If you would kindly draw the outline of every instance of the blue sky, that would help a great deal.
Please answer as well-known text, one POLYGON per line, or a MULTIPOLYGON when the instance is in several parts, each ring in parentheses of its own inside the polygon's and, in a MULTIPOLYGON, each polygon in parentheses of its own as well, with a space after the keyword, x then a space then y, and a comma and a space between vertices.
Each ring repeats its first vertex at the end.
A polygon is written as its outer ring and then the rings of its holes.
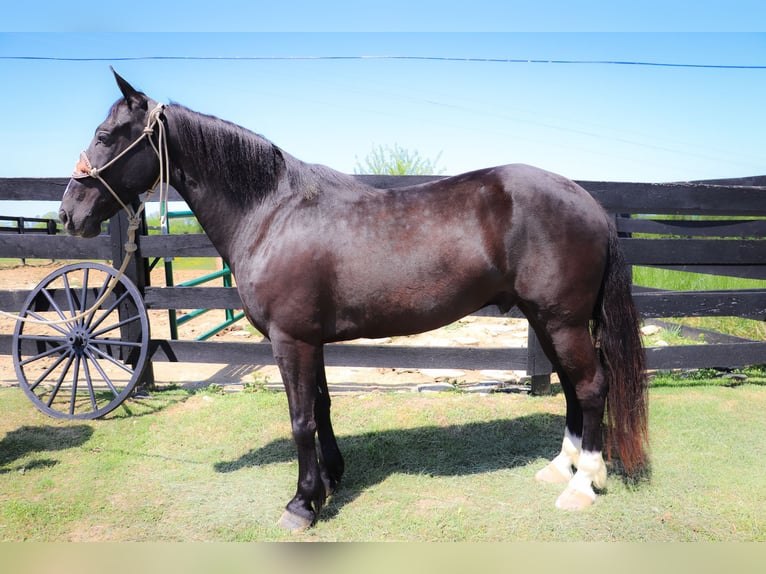
MULTIPOLYGON (((228 119, 256 131, 297 157, 348 172, 377 144, 397 144, 438 160, 447 174, 503 163, 527 162, 577 179, 668 181, 766 174, 766 105, 766 32, 766 10, 757 3, 732 3, 724 18, 703 14, 706 2, 686 3, 640 3, 645 12, 613 2, 600 20, 588 19, 588 9, 554 11, 552 19, 517 8, 522 4, 508 1, 489 8, 480 0, 468 16, 449 9, 450 2, 410 2, 406 30, 421 16, 421 31, 389 32, 398 2, 357 2, 345 19, 332 20, 332 9, 318 10, 316 2, 291 2, 295 17, 286 19, 263 3, 221 2, 214 14, 198 15, 191 2, 175 21, 164 18, 165 32, 148 14, 162 15, 169 10, 158 9, 110 20, 108 6, 91 15, 64 3, 31 1, 23 6, 39 15, 33 20, 9 17, 0 36, 0 111, 0 177, 65 177, 119 93, 107 67, 111 64, 138 88, 160 101, 176 101, 193 109, 228 119), (761 66, 749 69, 648 66, 599 63, 533 63, 478 61, 484 59, 650 62, 715 66, 761 66), (389 56, 467 59, 447 61, 439 59, 325 59, 332 57, 389 56)), ((22 206, 3 203, 0 212, 30 215, 22 206)), ((599 3, 581 2, 592 9, 599 3)))

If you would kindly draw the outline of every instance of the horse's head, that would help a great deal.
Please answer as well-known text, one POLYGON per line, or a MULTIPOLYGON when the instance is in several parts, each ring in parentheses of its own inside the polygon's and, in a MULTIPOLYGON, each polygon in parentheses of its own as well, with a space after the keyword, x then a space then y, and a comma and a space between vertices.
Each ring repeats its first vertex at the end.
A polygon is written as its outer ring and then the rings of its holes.
POLYGON ((159 117, 161 112, 156 103, 134 88, 114 71, 117 83, 123 95, 112 107, 106 120, 96 128, 94 137, 87 150, 83 152, 64 194, 58 216, 70 234, 85 237, 92 237, 100 233, 100 223, 113 216, 123 205, 129 205, 139 194, 156 185, 159 172, 158 152, 155 144, 157 128, 156 123, 163 120, 159 117))

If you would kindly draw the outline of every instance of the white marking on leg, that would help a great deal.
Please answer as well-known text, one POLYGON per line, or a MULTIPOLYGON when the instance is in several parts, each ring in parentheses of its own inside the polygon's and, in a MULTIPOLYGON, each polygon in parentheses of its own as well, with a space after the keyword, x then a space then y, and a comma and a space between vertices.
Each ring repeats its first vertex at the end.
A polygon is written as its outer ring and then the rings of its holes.
POLYGON ((602 489, 606 484, 606 467, 601 452, 583 451, 579 457, 578 470, 569 482, 567 487, 556 501, 556 507, 564 509, 580 509, 591 504, 597 498, 592 485, 602 489))
POLYGON ((606 467, 601 452, 595 452, 583 451, 580 456, 580 462, 577 472, 569 484, 581 490, 585 488, 590 488, 592 484, 598 487, 605 487, 606 479, 606 467))
POLYGON ((536 478, 543 482, 564 482, 571 479, 573 475, 572 466, 578 466, 582 442, 581 438, 571 433, 567 427, 563 440, 561 452, 543 469, 536 474, 536 478), (560 474, 561 480, 555 480, 552 478, 560 474))
POLYGON ((582 447, 582 441, 581 437, 574 435, 566 428, 562 444, 561 453, 550 462, 560 471, 569 475, 572 474, 571 466, 578 467, 579 463, 580 452, 582 447))

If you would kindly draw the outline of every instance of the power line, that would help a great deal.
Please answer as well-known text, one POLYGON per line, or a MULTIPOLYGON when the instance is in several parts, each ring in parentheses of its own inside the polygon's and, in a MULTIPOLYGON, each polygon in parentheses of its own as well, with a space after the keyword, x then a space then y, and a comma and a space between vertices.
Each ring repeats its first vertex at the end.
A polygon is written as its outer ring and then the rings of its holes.
POLYGON ((712 64, 619 60, 583 60, 549 59, 496 58, 431 56, 364 55, 357 56, 320 56, 135 56, 109 57, 68 57, 46 56, 0 56, 0 60, 35 61, 90 62, 131 61, 165 61, 170 60, 185 61, 309 61, 396 60, 419 61, 521 64, 586 65, 602 65, 704 69, 759 70, 766 70, 766 65, 712 64))

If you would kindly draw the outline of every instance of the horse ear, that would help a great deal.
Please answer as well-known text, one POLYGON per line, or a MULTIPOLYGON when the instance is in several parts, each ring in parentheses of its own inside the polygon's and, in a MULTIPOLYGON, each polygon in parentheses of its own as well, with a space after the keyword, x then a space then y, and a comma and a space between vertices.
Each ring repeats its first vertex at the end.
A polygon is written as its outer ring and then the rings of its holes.
POLYGON ((110 68, 114 75, 116 82, 128 104, 131 108, 135 105, 139 105, 146 102, 146 98, 144 94, 136 90, 110 66, 110 68))

